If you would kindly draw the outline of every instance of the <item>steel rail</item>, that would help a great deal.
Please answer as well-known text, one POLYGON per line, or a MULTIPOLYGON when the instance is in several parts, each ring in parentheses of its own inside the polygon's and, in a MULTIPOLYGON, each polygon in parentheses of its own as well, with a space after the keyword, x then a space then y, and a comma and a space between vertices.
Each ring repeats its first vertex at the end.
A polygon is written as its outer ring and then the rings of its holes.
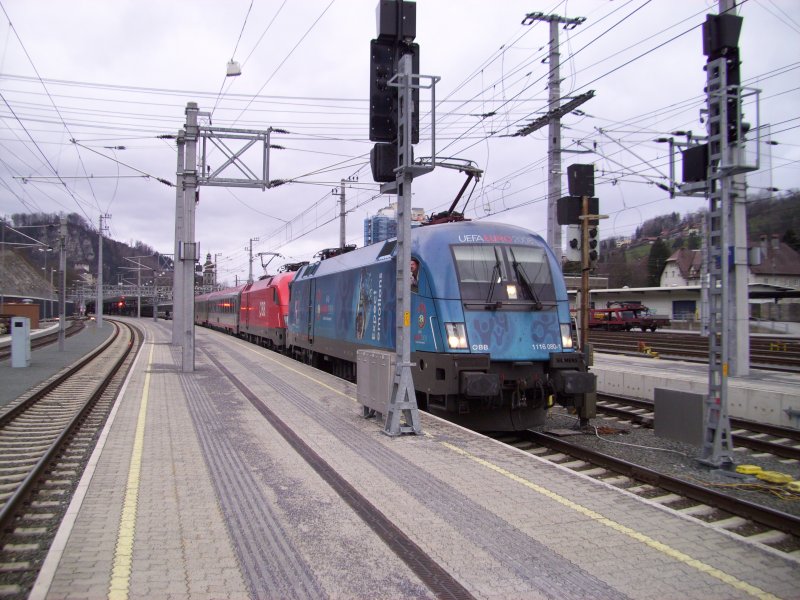
POLYGON ((617 458, 576 445, 546 434, 528 430, 522 434, 528 440, 612 471, 714 507, 730 513, 795 536, 800 536, 800 518, 783 512, 768 508, 727 495, 617 458))
MULTIPOLYGON (((81 409, 77 412, 55 440, 51 444, 0 510, 0 532, 8 529, 11 520, 22 502, 65 442, 80 425, 102 395, 133 349, 137 334, 141 335, 136 328, 126 324, 131 333, 131 338, 126 349, 107 374, 97 385, 94 390, 81 409)), ((88 360, 84 360, 68 372, 66 377, 59 377, 59 383, 63 382, 80 370, 91 360, 97 357, 101 352, 93 352, 88 360)), ((108 342, 102 346, 101 350, 105 350, 119 335, 120 326, 115 323, 116 332, 108 342)), ((52 392, 56 386, 48 386, 52 392)), ((25 404, 30 407, 30 402, 25 404)))
POLYGON ((67 369, 39 390, 18 404, 13 406, 0 415, 0 428, 5 427, 7 423, 15 418, 21 413, 25 411, 31 405, 55 389, 70 377, 85 366, 114 342, 119 333, 119 328, 117 328, 113 335, 102 344, 67 369))
MULTIPOLYGON (((792 446, 741 434, 732 434, 732 440, 734 444, 760 452, 766 452, 788 459, 800 460, 800 430, 793 429, 736 418, 729 418, 732 429, 742 429, 756 433, 760 433, 780 438, 788 439, 798 445, 792 446)), ((654 427, 654 416, 636 414, 625 409, 598 404, 596 409, 604 413, 648 427, 654 427)), ((604 395, 598 398, 599 400, 623 404, 655 413, 653 403, 645 400, 604 395)))

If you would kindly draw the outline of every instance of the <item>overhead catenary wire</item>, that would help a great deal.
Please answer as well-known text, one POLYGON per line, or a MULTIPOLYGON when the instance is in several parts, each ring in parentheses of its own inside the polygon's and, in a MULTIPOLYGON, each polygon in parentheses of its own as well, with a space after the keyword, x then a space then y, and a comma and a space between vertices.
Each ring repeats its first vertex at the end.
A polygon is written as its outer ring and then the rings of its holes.
MULTIPOLYGON (((509 122, 515 119, 524 118, 529 112, 516 110, 526 105, 515 105, 513 112, 510 105, 498 113, 496 123, 486 118, 470 132, 465 124, 469 116, 463 107, 456 110, 443 110, 442 117, 448 119, 450 126, 447 136, 439 138, 448 141, 457 139, 461 142, 469 143, 473 142, 485 144, 488 148, 488 142, 492 137, 492 130, 497 128, 497 123, 505 123, 501 120, 509 117, 509 122), (461 124, 456 126, 457 119, 461 119, 461 124)), ((356 140, 359 132, 366 131, 366 122, 363 126, 352 124, 336 123, 334 119, 318 119, 311 123, 303 123, 296 119, 297 125, 292 127, 293 133, 288 137, 293 140, 303 141, 310 140, 337 142, 343 140, 356 140)), ((331 179, 330 175, 341 169, 352 168, 356 162, 363 167, 366 163, 366 159, 362 153, 354 152, 350 163, 346 162, 348 158, 345 153, 337 152, 331 152, 344 160, 345 164, 338 164, 342 161, 336 161, 333 165, 319 166, 302 170, 302 175, 296 175, 290 174, 286 176, 287 180, 308 185, 327 185, 327 181, 319 181, 331 179)), ((613 124, 602 115, 594 115, 581 126, 572 128, 575 133, 571 134, 589 144, 597 137, 588 125, 592 123, 601 123, 601 128, 622 141, 636 134, 636 128, 627 128, 631 131, 622 132, 621 128, 628 123, 627 120, 621 120, 613 124), (616 127, 621 129, 618 133, 616 127)), ((527 168, 519 168, 518 179, 508 174, 493 181, 485 177, 482 182, 488 188, 492 186, 499 188, 511 182, 513 189, 506 190, 513 193, 516 188, 528 187, 535 184, 536 178, 530 178, 531 171, 536 169, 535 163, 531 162, 527 168)), ((235 95, 225 94, 225 106, 218 111, 219 123, 227 122, 225 118, 231 111, 229 102, 234 102, 240 105, 246 102, 251 104, 246 113, 241 119, 242 123, 250 122, 254 123, 258 121, 252 118, 250 111, 260 110, 262 98, 246 97, 234 100, 235 95)), ((342 100, 340 113, 349 112, 356 116, 360 113, 366 114, 367 107, 366 99, 336 99, 342 100), (348 110, 348 107, 358 106, 357 110, 348 110)), ((480 106, 480 102, 487 100, 486 110, 490 110, 496 106, 499 99, 505 99, 505 96, 490 91, 490 97, 486 98, 482 96, 477 98, 466 107, 470 108, 480 106)), ((323 144, 311 149, 305 149, 297 144, 288 145, 284 144, 294 152, 304 152, 310 155, 325 156, 324 151, 328 149, 323 144)), ((486 78, 486 84, 480 87, 487 90, 490 85, 505 84, 512 81, 504 76, 510 71, 504 71, 502 78, 493 80, 490 76, 486 78)), ((323 105, 328 104, 333 107, 335 103, 309 98, 308 105, 323 105)), ((437 105, 447 107, 456 106, 451 102, 455 99, 451 95, 446 102, 437 102, 437 105)), ((109 131, 115 125, 109 124, 111 120, 121 123, 123 119, 103 119, 109 131)), ((642 115, 641 120, 641 125, 647 128, 648 115, 642 115)), ((141 121, 144 122, 147 118, 143 111, 138 111, 134 109, 129 114, 142 113, 141 121)), ((91 116, 91 110, 86 113, 86 126, 90 126, 91 116)), ((138 124, 129 125, 125 131, 135 132, 138 124)), ((506 48, 497 55, 507 57, 510 49, 506 48)), ((87 137, 77 130, 73 132, 85 141, 87 137)), ((581 40, 576 35, 571 37, 573 43, 581 40)), ((645 139, 636 138, 636 141, 644 143, 645 139)), ((636 161, 623 161, 630 165, 636 161)), ((57 125, 57 119, 53 119, 53 124, 57 125)), ((609 151, 608 146, 600 150, 609 151)), ((161 128, 161 131, 167 131, 169 128, 161 128)), ((329 113, 339 110, 332 108, 329 113)), ((177 122, 178 114, 172 121, 177 122)), ((675 107, 675 113, 679 112, 679 108, 675 107)), ((511 93, 518 91, 514 88, 511 93)), ((159 129, 154 127, 151 131, 159 129)), ((59 105, 64 103, 59 100, 59 105)), ((786 125, 791 127, 791 122, 786 125)), ((34 137, 39 137, 34 133, 34 137)))
MULTIPOLYGON (((0 0, 0 9, 6 17, 10 31, 12 31, 36 75, 49 98, 64 127, 71 136, 69 128, 60 113, 57 105, 50 95, 46 85, 42 79, 35 64, 27 50, 21 38, 17 32, 2 2, 0 0)), ((80 152, 77 153, 78 158, 85 175, 86 171, 80 152)), ((97 208, 101 209, 98 202, 90 183, 90 189, 94 198, 97 208)), ((47 162, 50 166, 54 174, 58 175, 58 171, 54 168, 48 158, 47 162)), ((64 182, 64 188, 77 202, 68 186, 64 182)), ((78 205, 88 218, 88 213, 87 215, 79 203, 78 205)), ((3 99, 11 111, 11 106, 3 99)))

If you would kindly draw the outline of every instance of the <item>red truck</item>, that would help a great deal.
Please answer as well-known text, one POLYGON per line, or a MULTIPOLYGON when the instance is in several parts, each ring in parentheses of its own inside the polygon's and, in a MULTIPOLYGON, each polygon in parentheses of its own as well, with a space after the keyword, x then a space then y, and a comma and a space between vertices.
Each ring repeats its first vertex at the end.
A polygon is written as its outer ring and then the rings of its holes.
POLYGON ((658 328, 669 327, 671 323, 668 317, 656 315, 646 306, 636 303, 611 302, 607 304, 607 310, 618 310, 621 314, 625 316, 625 329, 628 330, 638 328, 642 331, 649 330, 654 333, 658 328))

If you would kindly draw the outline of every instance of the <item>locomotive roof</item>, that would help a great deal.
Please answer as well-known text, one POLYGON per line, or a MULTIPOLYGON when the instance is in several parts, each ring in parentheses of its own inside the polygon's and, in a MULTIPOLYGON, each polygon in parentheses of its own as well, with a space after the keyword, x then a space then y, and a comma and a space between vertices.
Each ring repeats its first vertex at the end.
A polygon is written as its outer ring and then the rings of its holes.
POLYGON ((282 281, 288 279, 290 282, 294 277, 296 273, 295 271, 289 271, 266 276, 253 282, 252 284, 247 284, 242 288, 234 288, 237 289, 241 289, 245 291, 252 291, 265 289, 272 285, 279 285, 282 281))
MULTIPOLYGON (((311 273, 317 276, 330 274, 357 268, 375 263, 381 251, 382 251, 386 243, 376 243, 335 257, 309 264, 302 268, 298 273, 298 279, 302 279, 306 274, 311 273)), ((386 260, 391 259, 388 254, 386 260)))
POLYGON ((538 235, 522 227, 502 223, 466 221, 417 228, 412 230, 412 253, 417 252, 434 255, 454 244, 476 244, 480 243, 495 244, 512 244, 538 246, 546 246, 544 240, 538 235))
MULTIPOLYGON (((448 257, 450 244, 467 243, 516 244, 547 247, 544 240, 537 234, 518 226, 499 223, 465 221, 413 228, 411 232, 412 254, 429 256, 442 256, 442 252, 447 251, 448 257)), ((383 242, 360 248, 348 253, 307 265, 300 273, 300 278, 307 274, 321 276, 366 266, 382 260, 390 260, 394 253, 395 238, 383 242)))

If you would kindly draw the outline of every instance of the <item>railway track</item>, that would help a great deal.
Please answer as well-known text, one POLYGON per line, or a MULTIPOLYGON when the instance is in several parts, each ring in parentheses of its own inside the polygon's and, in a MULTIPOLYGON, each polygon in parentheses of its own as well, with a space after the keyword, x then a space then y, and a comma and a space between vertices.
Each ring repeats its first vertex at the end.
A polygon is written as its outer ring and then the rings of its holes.
MULTIPOLYGON (((768 453, 781 458, 796 460, 800 461, 800 430, 735 418, 730 418, 732 433, 732 439, 734 446, 747 448, 753 452, 768 453)), ((621 397, 598 395, 597 409, 600 413, 647 427, 653 427, 655 417, 653 403, 645 400, 621 397)))
POLYGON ((691 516, 752 542, 760 544, 794 557, 800 557, 800 517, 742 499, 700 481, 692 481, 660 472, 610 455, 554 435, 535 431, 497 436, 498 440, 545 459, 646 498, 676 512, 691 516))
MULTIPOLYGON (((589 342, 593 344, 594 351, 605 353, 652 357, 656 355, 661 359, 686 360, 696 362, 708 362, 708 339, 698 334, 673 332, 607 331, 592 329, 589 333, 589 342)), ((761 369, 796 372, 800 370, 800 338, 774 338, 750 337, 750 358, 752 366, 761 369)))
POLYGON ((32 586, 102 428, 141 342, 141 334, 131 326, 111 321, 116 330, 107 341, 80 361, 18 400, 0 416, 0 555, 0 593, 5 598, 25 598, 32 586))
MULTIPOLYGON (((58 330, 56 332, 34 338, 31 339, 31 350, 36 349, 54 343, 58 341, 58 330)), ((72 320, 67 325, 65 331, 65 337, 70 337, 82 331, 84 327, 84 321, 80 320, 72 320)), ((11 354, 11 350, 10 345, 0 349, 0 361, 10 358, 11 354)))

